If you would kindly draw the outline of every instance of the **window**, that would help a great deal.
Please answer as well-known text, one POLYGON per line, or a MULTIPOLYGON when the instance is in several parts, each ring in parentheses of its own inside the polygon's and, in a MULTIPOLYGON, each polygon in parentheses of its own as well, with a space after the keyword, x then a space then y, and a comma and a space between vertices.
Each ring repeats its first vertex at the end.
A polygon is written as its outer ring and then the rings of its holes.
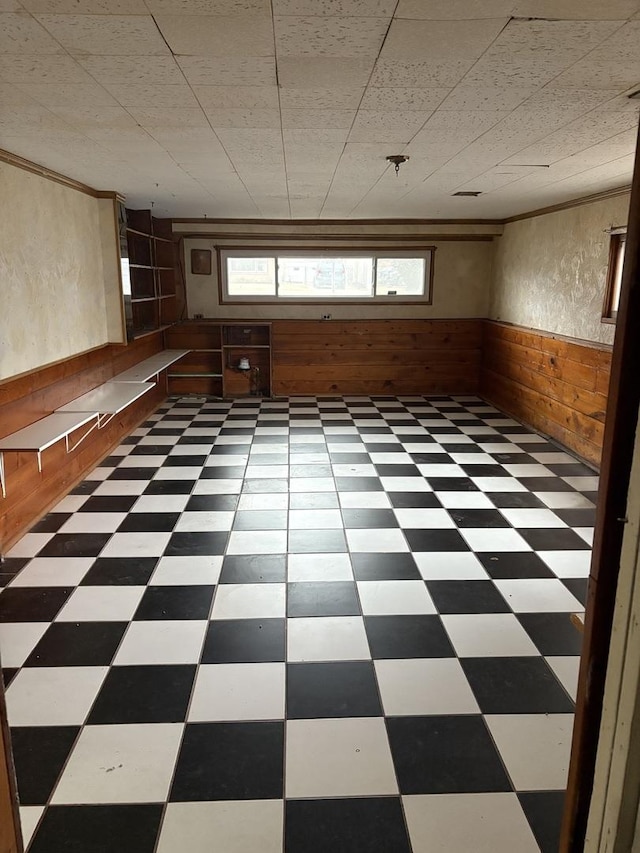
POLYGON ((395 251, 350 250, 338 253, 316 250, 288 252, 268 252, 263 249, 219 250, 222 302, 289 301, 374 301, 431 302, 432 258, 433 248, 417 250, 395 251))
POLYGON ((617 316, 621 290, 623 265, 626 242, 626 230, 616 229, 610 234, 610 246, 605 295, 602 317, 602 322, 615 322, 617 316))

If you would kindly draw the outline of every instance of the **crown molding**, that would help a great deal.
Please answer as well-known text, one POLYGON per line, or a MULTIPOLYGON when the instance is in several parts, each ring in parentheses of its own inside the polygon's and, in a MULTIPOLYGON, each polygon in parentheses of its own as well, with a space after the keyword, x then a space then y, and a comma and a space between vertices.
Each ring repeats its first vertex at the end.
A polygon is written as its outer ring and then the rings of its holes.
POLYGON ((574 199, 509 217, 501 221, 504 225, 519 221, 565 210, 613 198, 630 193, 631 186, 627 185, 574 199))

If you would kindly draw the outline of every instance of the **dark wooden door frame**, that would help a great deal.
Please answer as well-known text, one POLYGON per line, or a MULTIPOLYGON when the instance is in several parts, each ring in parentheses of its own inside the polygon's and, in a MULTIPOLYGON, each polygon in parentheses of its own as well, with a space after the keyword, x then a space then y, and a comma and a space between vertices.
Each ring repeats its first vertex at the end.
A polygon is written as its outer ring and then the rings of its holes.
POLYGON ((595 535, 587 598, 583 651, 580 669, 570 766, 560 846, 561 853, 582 853, 584 846, 594 777, 606 675, 624 529, 629 482, 640 401, 640 137, 637 145, 631 195, 621 297, 613 351, 595 535))
POLYGON ((23 849, 19 817, 14 768, 10 740, 9 728, 7 720, 3 679, 0 671, 0 853, 22 853, 23 849))

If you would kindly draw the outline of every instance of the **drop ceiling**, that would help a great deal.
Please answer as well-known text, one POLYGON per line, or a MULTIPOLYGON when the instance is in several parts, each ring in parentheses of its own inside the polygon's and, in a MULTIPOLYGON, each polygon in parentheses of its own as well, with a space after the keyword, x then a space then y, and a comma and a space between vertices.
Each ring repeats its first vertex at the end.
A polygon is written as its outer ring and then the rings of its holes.
POLYGON ((628 184, 631 178, 640 102, 626 97, 640 87, 640 0, 224 0, 0 0, 0 147, 97 188, 122 192, 131 206, 152 207, 160 216, 267 218, 500 218, 628 184), (409 155, 397 176, 386 155, 409 155), (478 197, 453 197, 454 192, 481 191, 478 197))

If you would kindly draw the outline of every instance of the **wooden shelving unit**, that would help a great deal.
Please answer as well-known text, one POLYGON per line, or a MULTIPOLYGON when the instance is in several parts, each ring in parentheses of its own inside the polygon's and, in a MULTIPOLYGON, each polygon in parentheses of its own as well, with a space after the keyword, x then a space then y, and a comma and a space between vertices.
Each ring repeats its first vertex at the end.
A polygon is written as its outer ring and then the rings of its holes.
POLYGON ((169 394, 199 394, 226 397, 271 396, 271 323, 203 321, 187 321, 173 326, 165 331, 165 345, 172 349, 190 349, 189 353, 172 366, 168 374, 169 394), (240 369, 241 359, 248 359, 250 370, 240 369))
POLYGON ((126 209, 126 238, 129 262, 133 335, 137 336, 177 322, 176 288, 174 259, 175 245, 173 241, 170 221, 153 217, 150 210, 126 209))

